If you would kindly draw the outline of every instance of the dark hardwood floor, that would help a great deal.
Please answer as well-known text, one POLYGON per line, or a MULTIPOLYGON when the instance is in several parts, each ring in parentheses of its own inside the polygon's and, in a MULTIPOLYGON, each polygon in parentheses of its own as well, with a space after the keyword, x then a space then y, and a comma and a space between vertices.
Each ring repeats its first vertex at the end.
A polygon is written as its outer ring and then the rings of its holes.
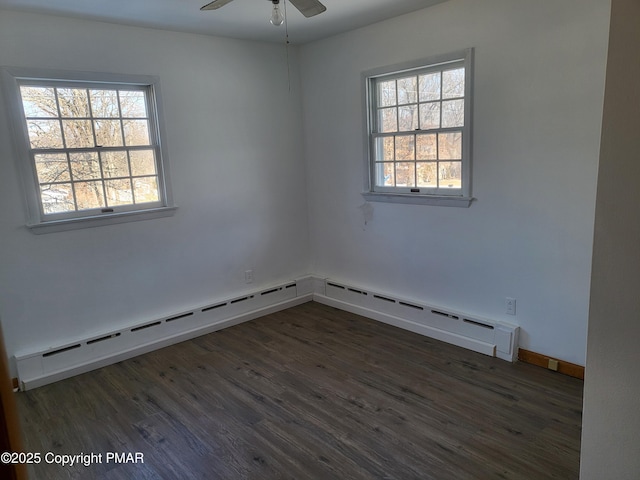
POLYGON ((103 453, 102 463, 64 467, 44 462, 29 467, 32 479, 398 479, 470 479, 578 479, 583 381, 532 366, 491 358, 316 303, 309 303, 47 386, 17 395, 27 451, 58 454, 103 453), (144 463, 106 464, 105 452, 143 453, 144 463))

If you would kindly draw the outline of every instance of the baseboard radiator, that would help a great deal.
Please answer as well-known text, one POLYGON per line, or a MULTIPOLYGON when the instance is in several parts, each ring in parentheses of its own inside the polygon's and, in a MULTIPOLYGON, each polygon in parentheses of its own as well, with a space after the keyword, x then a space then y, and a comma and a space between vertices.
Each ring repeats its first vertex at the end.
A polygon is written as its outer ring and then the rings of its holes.
POLYGON ((517 351, 519 327, 503 322, 497 322, 358 287, 333 280, 310 276, 224 300, 215 301, 200 307, 133 324, 121 329, 98 332, 94 335, 34 352, 15 354, 14 359, 21 390, 28 390, 124 360, 132 357, 298 305, 312 300, 491 356, 510 361, 517 360, 517 351))
POLYGON ((321 282, 315 281, 314 300, 329 305, 449 343, 491 356, 497 357, 512 362, 517 360, 519 327, 511 324, 493 321, 462 313, 413 301, 328 279, 321 282))
POLYGON ((312 281, 309 276, 301 279, 245 294, 240 296, 214 302, 197 308, 134 324, 121 329, 101 332, 86 338, 60 345, 56 345, 41 351, 18 354, 14 357, 21 391, 34 388, 98 368, 157 349, 247 321, 312 300, 312 281))

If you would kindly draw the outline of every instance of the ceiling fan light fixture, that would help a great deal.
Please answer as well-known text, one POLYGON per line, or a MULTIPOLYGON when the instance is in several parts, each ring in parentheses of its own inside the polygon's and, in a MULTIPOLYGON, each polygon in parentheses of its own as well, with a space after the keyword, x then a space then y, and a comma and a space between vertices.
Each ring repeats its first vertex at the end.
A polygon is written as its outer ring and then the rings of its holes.
POLYGON ((284 16, 282 12, 279 7, 279 0, 272 0, 273 6, 272 15, 271 13, 270 23, 275 26, 281 26, 284 20, 284 16))

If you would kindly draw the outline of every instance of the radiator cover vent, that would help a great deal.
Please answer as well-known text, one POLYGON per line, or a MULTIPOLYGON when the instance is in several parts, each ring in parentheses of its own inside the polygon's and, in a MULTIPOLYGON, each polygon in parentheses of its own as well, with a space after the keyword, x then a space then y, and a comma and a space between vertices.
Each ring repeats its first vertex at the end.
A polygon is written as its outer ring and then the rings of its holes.
POLYGON ((314 300, 402 328, 498 358, 514 362, 517 358, 517 352, 519 327, 508 323, 492 321, 467 314, 425 304, 411 300, 396 297, 386 293, 377 292, 330 279, 325 279, 323 292, 314 294, 314 300))
POLYGON ((273 286, 237 297, 215 302, 187 311, 173 313, 162 318, 149 319, 115 331, 99 332, 91 336, 64 344, 52 346, 45 350, 18 354, 14 356, 21 390, 27 390, 111 364, 144 353, 224 328, 312 300, 309 277, 305 277, 295 281, 273 286))

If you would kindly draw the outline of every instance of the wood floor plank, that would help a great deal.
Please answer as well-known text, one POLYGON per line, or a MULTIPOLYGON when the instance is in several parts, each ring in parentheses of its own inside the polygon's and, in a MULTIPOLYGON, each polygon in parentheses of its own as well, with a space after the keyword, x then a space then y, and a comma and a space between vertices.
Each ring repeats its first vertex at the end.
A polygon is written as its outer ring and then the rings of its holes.
POLYGON ((39 479, 240 479, 431 479, 438 480, 511 479, 515 480, 578 479, 583 381, 522 363, 511 364, 316 303, 308 303, 16 396, 28 451, 36 452, 74 453, 143 452, 144 463, 64 467, 42 463, 30 467, 32 478, 39 479))

